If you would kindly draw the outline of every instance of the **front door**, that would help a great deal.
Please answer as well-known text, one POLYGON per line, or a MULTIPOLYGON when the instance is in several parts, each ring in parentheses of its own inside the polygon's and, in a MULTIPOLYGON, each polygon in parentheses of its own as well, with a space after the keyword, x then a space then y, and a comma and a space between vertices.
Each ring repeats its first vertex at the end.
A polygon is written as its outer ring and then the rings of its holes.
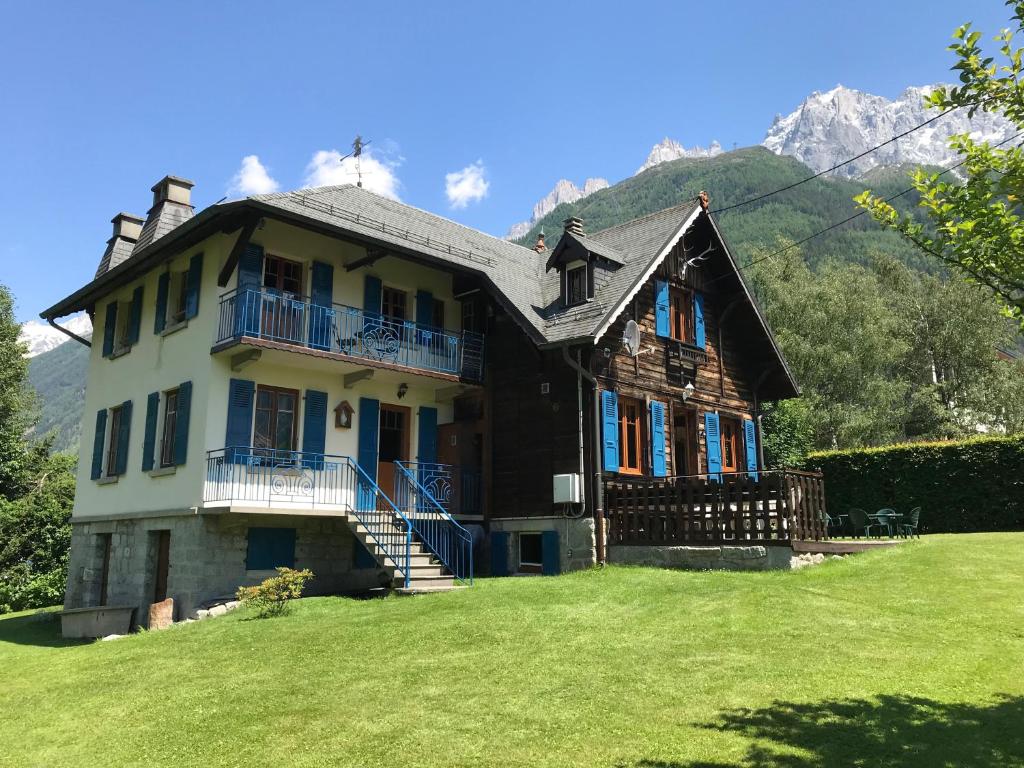
POLYGON ((262 335, 267 338, 285 341, 302 341, 302 263, 268 255, 264 262, 263 286, 265 294, 262 304, 262 335))
POLYGON ((734 473, 739 471, 739 448, 740 444, 739 437, 741 426, 739 420, 721 417, 720 424, 722 451, 722 470, 726 473, 734 473))
POLYGON ((381 404, 380 409, 377 484, 386 495, 394 500, 395 461, 408 462, 410 449, 410 428, 411 412, 409 407, 381 404))

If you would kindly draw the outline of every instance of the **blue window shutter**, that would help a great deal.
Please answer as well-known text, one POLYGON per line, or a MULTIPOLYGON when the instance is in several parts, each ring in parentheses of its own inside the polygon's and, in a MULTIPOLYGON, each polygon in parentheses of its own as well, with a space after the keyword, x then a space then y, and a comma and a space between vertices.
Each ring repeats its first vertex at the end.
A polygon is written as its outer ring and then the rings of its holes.
POLYGON ((707 467, 707 474, 720 481, 722 468, 721 439, 718 414, 707 412, 705 416, 705 432, 707 467))
POLYGON ((746 465, 747 470, 754 479, 758 479, 757 468, 758 470, 755 423, 749 419, 743 419, 743 426, 745 439, 746 465))
POLYGON ((248 529, 246 565, 246 570, 269 570, 279 567, 294 567, 295 559, 296 528, 274 528, 254 527, 248 529))
POLYGON ((199 253, 192 256, 189 263, 189 267, 185 278, 186 282, 185 318, 190 319, 194 317, 198 314, 202 276, 203 258, 203 254, 199 253))
POLYGON ((148 394, 145 422, 142 467, 142 471, 151 471, 154 466, 154 453, 160 396, 158 392, 148 394))
POLYGON ((250 242, 245 247, 239 260, 237 285, 240 290, 259 290, 262 284, 264 253, 262 246, 250 242))
POLYGON ((328 393, 312 390, 306 390, 305 397, 305 410, 303 420, 303 464, 314 469, 322 469, 324 465, 323 456, 325 449, 328 403, 328 393))
POLYGON ((417 458, 418 462, 437 463, 437 425, 438 417, 436 408, 421 405, 418 416, 418 443, 417 458))
POLYGON ((378 449, 379 414, 379 401, 371 398, 360 398, 358 412, 357 463, 373 485, 368 485, 361 475, 357 480, 358 489, 357 504, 359 509, 373 509, 376 505, 376 492, 378 449))
POLYGON ((364 301, 363 308, 365 313, 369 316, 380 316, 382 305, 382 283, 380 279, 374 276, 366 275, 364 285, 364 301))
POLYGON ((659 280, 655 282, 655 303, 656 325, 656 335, 660 337, 670 337, 669 302, 669 286, 667 282, 659 280))
POLYGON ((431 292, 424 290, 418 290, 416 294, 416 323, 421 326, 432 327, 433 313, 433 297, 431 292))
POLYGON ((132 412, 132 401, 128 400, 121 404, 121 416, 117 438, 116 474, 123 475, 127 470, 127 463, 130 435, 130 431, 132 412))
POLYGON ((667 473, 665 448, 666 444, 665 435, 665 405, 657 401, 651 401, 650 405, 651 423, 651 440, 652 474, 657 477, 665 477, 667 473))
POLYGON ((333 265, 317 261, 313 261, 311 269, 311 300, 309 330, 309 344, 313 349, 329 350, 331 345, 331 333, 334 314, 333 307, 333 293, 334 271, 333 265))
POLYGON ((102 354, 105 357, 111 357, 113 350, 116 330, 117 314, 117 301, 111 301, 106 308, 104 324, 104 332, 102 354))
POLYGON ((559 535, 556 530, 542 531, 542 575, 558 575, 561 571, 560 556, 559 535))
POLYGON ((170 276, 168 272, 160 273, 158 280, 158 284, 154 323, 154 333, 159 334, 164 330, 166 321, 166 315, 170 276))
POLYGON ((250 454, 249 448, 252 440, 252 421, 254 406, 254 397, 255 385, 253 381, 232 378, 229 383, 229 398, 225 442, 228 460, 237 463, 244 463, 244 459, 250 454))
POLYGON ((130 344, 134 344, 138 342, 140 337, 141 321, 141 317, 143 302, 143 286, 139 285, 134 290, 130 310, 128 334, 128 340, 130 344))
POLYGON ((603 444, 603 470, 615 472, 619 470, 619 431, 617 397, 616 393, 608 391, 602 391, 601 396, 603 444))
POLYGON ((245 248, 239 260, 237 286, 235 305, 235 323, 236 335, 244 335, 258 336, 261 316, 261 296, 259 292, 262 287, 264 254, 263 247, 249 242, 245 248))
POLYGON ((177 411, 174 439, 173 460, 177 467, 186 463, 189 434, 190 413, 192 390, 192 381, 186 381, 179 385, 177 411))
POLYGON ((706 338, 704 308, 704 295, 696 291, 693 296, 694 312, 694 344, 701 349, 706 349, 706 338))
POLYGON ((90 479, 97 480, 102 476, 103 458, 103 451, 106 431, 107 409, 102 409, 97 412, 95 429, 92 462, 90 479))
POLYGON ((492 531, 490 535, 491 541, 491 575, 498 577, 509 576, 508 550, 509 533, 505 531, 492 531))

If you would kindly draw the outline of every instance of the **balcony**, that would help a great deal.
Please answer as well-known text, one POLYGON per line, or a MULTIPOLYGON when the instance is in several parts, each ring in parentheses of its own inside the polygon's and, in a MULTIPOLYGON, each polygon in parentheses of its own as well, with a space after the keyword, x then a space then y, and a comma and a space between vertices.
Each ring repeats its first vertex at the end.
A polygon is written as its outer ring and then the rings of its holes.
POLYGON ((482 382, 483 372, 484 338, 481 334, 451 331, 408 321, 397 321, 375 313, 340 304, 325 306, 315 304, 305 297, 268 290, 233 290, 221 297, 216 346, 222 348, 236 342, 268 342, 273 345, 294 346, 339 359, 406 368, 454 377, 476 383, 482 382))

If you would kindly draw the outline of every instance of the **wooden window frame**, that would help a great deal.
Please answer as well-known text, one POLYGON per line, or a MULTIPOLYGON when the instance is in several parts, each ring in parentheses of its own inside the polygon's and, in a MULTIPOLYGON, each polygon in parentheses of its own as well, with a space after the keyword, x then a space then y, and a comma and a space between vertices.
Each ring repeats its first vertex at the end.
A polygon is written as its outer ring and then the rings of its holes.
MULTIPOLYGON (((259 397, 261 392, 271 392, 277 394, 288 394, 294 397, 295 405, 291 439, 291 446, 288 450, 294 453, 297 449, 298 428, 301 408, 300 391, 296 389, 266 385, 257 385, 253 405, 253 424, 252 433, 254 451, 275 451, 282 450, 272 446, 258 446, 257 441, 257 421, 259 409, 259 397)), ((271 438, 276 435, 276 424, 278 409, 270 411, 274 414, 270 428, 271 438)))
POLYGON ((104 477, 116 477, 118 474, 117 470, 120 424, 123 414, 123 406, 116 406, 108 409, 106 445, 104 455, 104 477))
POLYGON ((688 344, 694 344, 694 324, 693 291, 676 286, 669 286, 669 303, 670 337, 675 340, 688 344))
POLYGON ((479 333, 480 324, 479 322, 480 308, 476 297, 471 296, 460 300, 460 307, 461 329, 472 333, 479 333))
POLYGON ((698 430, 697 425, 698 421, 696 408, 678 407, 674 409, 672 426, 673 472, 675 476, 694 476, 700 474, 699 459, 698 430), (680 456, 677 448, 681 443, 684 447, 684 454, 680 456), (679 434, 679 429, 683 429, 683 434, 679 434))
POLYGON ((723 473, 733 473, 740 472, 740 459, 742 424, 740 418, 719 414, 719 429, 721 445, 721 461, 723 473), (733 465, 726 462, 727 448, 732 452, 733 465), (731 439, 728 438, 731 433, 731 439))
POLYGON ((175 466, 174 457, 175 437, 179 399, 179 388, 174 388, 163 393, 163 416, 161 430, 160 445, 159 468, 175 466))
POLYGON ((636 398, 618 396, 619 429, 619 474, 644 475, 644 450, 646 431, 645 409, 643 401, 636 398), (631 466, 626 463, 629 455, 628 447, 630 444, 629 435, 631 419, 627 419, 627 414, 635 405, 635 439, 633 443, 635 448, 637 462, 636 466, 631 466))
POLYGON ((588 266, 586 264, 565 269, 565 295, 564 299, 567 306, 575 306, 589 301, 588 280, 588 266), (581 292, 578 296, 574 293, 574 275, 582 275, 582 279, 579 282, 579 288, 581 292))
POLYGON ((302 262, 271 254, 267 254, 264 259, 263 272, 261 278, 261 285, 264 290, 277 291, 284 295, 303 296, 304 266, 302 262), (276 264, 281 266, 277 274, 274 285, 268 285, 268 276, 272 264, 276 264), (294 279, 298 282, 294 290, 285 287, 285 279, 294 279), (298 270, 297 279, 286 275, 286 268, 298 270))
POLYGON ((445 328, 445 301, 435 298, 433 300, 431 315, 431 322, 433 327, 442 330, 445 328))
POLYGON ((406 322, 409 318, 408 314, 409 304, 407 291, 389 286, 382 286, 381 293, 381 315, 385 318, 393 322, 399 323, 406 322), (401 298, 402 317, 394 313, 396 303, 395 300, 400 296, 401 298))

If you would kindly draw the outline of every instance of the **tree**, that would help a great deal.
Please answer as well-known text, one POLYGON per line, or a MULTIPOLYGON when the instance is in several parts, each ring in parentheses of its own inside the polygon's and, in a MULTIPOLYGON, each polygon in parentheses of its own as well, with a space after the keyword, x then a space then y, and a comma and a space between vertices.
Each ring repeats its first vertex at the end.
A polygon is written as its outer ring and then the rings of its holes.
MULTIPOLYGON (((918 170, 911 175, 930 227, 900 213, 884 198, 867 191, 854 199, 880 223, 903 234, 921 250, 964 273, 970 280, 991 290, 1003 303, 1006 314, 1024 325, 1024 224, 1021 219, 1021 192, 1024 188, 1024 151, 1020 145, 1004 146, 1024 135, 1024 49, 1013 49, 1014 30, 1005 29, 995 37, 1003 62, 997 64, 993 57, 985 57, 979 44, 981 36, 968 22, 956 30, 950 49, 959 59, 952 69, 959 71, 960 87, 937 87, 926 100, 929 107, 940 109, 968 108, 970 116, 980 110, 1000 113, 1016 125, 1020 131, 1002 146, 975 142, 967 133, 950 137, 950 145, 961 157, 966 181, 946 180, 940 174, 918 170)), ((1024 32, 1024 0, 1008 0, 1017 32, 1024 32)))
POLYGON ((37 468, 41 456, 38 446, 32 446, 26 441, 25 434, 35 423, 36 415, 34 396, 28 384, 28 362, 25 356, 26 348, 18 339, 20 328, 14 317, 14 300, 8 288, 0 283, 0 498, 13 499, 24 493, 30 478, 37 468))

